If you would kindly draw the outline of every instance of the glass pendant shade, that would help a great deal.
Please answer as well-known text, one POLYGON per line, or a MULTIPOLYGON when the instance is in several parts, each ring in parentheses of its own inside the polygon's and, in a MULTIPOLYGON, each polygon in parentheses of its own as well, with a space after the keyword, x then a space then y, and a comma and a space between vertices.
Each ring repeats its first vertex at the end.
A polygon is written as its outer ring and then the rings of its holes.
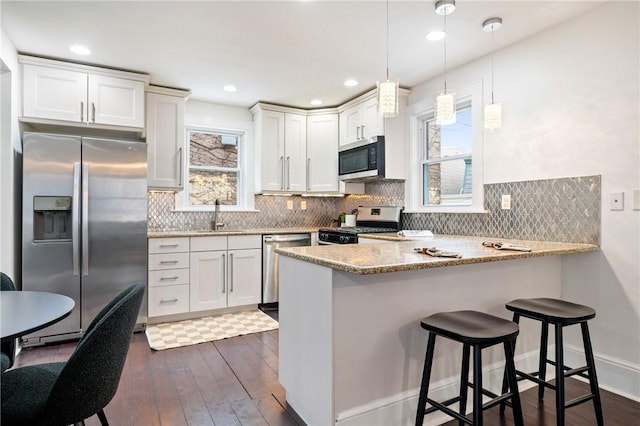
POLYGON ((484 114, 484 128, 488 130, 494 130, 502 128, 502 103, 493 103, 485 105, 484 114))
POLYGON ((448 125, 456 123, 456 107, 455 94, 448 92, 444 92, 435 97, 435 125, 448 125))
POLYGON ((386 80, 386 81, 377 84, 377 99, 378 111, 383 117, 387 118, 396 117, 398 114, 398 88, 399 86, 397 81, 386 80))

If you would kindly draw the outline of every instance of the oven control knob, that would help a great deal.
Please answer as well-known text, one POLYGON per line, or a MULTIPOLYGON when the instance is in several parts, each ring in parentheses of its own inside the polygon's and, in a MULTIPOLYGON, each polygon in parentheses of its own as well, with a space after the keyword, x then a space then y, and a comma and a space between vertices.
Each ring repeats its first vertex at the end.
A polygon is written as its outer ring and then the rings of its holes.
POLYGON ((347 242, 348 241, 348 237, 346 236, 340 236, 340 242, 343 243, 347 242))

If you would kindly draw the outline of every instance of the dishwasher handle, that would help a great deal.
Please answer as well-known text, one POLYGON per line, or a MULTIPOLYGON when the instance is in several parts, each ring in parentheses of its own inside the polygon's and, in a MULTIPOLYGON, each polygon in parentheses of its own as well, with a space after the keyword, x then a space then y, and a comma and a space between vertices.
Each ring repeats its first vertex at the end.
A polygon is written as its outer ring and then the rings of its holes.
POLYGON ((279 234, 277 235, 266 235, 262 238, 265 244, 285 242, 290 242, 308 240, 311 238, 310 234, 279 234))

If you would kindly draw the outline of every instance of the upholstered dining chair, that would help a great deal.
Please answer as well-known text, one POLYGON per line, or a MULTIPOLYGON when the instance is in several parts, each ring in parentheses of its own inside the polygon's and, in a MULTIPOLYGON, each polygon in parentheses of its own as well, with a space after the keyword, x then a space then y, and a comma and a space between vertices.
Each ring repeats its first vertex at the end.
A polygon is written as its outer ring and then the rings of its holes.
MULTIPOLYGON (((0 343, 0 372, 4 372, 8 369, 12 367, 14 362, 15 356, 15 352, 16 340, 15 339, 0 343)), ((15 291, 16 289, 14 284, 10 277, 4 273, 0 272, 0 291, 15 291)))
POLYGON ((3 426, 18 425, 66 425, 78 423, 83 424, 85 419, 97 414, 103 426, 109 425, 103 410, 116 393, 128 351, 131 338, 145 289, 145 284, 136 284, 123 291, 104 307, 91 323, 68 360, 63 362, 35 365, 12 369, 2 374, 0 385, 1 400, 0 413, 3 426))

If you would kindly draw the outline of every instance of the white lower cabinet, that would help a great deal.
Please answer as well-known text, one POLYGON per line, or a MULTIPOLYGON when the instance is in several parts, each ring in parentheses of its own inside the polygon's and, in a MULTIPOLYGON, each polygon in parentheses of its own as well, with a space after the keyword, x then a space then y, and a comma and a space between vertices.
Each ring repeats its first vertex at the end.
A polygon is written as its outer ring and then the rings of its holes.
POLYGON ((154 317, 184 313, 189 311, 189 238, 162 238, 149 240, 148 285, 148 317, 154 317))
POLYGON ((158 238, 149 240, 149 317, 155 317, 213 310, 261 303, 262 257, 261 245, 262 241, 261 235, 242 235, 240 236, 210 236, 178 238, 158 238))
POLYGON ((190 272, 190 312, 256 304, 261 301, 261 246, 262 242, 259 234, 250 236, 206 237, 191 237, 190 272))

